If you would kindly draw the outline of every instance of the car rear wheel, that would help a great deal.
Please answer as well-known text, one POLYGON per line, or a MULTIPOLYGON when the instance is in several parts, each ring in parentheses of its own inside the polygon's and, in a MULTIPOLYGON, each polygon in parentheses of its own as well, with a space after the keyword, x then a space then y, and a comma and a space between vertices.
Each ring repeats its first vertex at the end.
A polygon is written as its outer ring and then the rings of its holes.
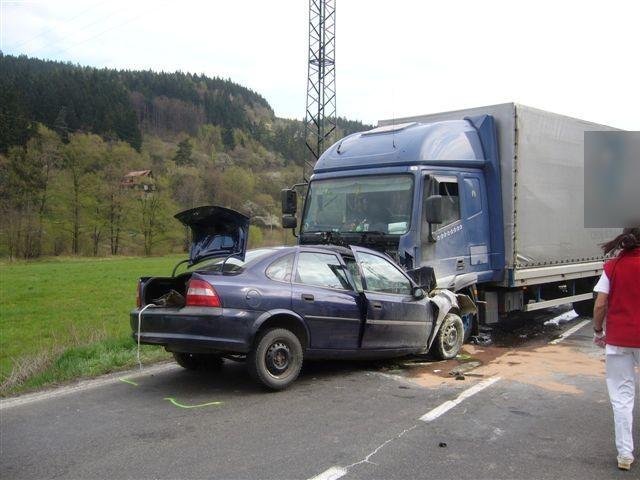
POLYGON ((464 328, 462 320, 458 315, 449 312, 445 317, 435 339, 433 352, 441 359, 445 360, 453 358, 457 356, 463 344, 464 336, 464 328))
POLYGON ((303 350, 299 339, 294 333, 286 329, 274 328, 265 331, 258 339, 253 350, 249 354, 247 358, 247 365, 250 375, 268 388, 274 390, 280 390, 289 386, 299 375, 303 360, 303 350))
POLYGON ((182 367, 188 370, 211 369, 213 370, 218 369, 222 366, 223 362, 222 358, 216 355, 208 354, 197 354, 177 352, 173 352, 174 360, 182 367))

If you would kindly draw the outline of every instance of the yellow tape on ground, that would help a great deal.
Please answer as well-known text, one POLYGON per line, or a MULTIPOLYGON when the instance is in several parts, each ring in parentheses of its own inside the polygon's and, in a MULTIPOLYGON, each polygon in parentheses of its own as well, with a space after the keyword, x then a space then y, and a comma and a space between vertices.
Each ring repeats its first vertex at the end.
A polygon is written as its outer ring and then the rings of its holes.
POLYGON ((167 400, 175 406, 179 408, 188 409, 204 407, 209 406, 221 405, 223 402, 218 401, 214 402, 210 402, 196 405, 184 405, 175 400, 174 398, 170 397, 165 397, 165 400, 167 400))

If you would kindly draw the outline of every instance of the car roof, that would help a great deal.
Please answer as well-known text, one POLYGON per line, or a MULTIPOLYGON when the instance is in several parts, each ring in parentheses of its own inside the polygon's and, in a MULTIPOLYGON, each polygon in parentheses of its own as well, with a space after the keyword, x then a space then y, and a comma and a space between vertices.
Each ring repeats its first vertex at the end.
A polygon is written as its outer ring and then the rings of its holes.
POLYGON ((346 255, 353 255, 353 251, 350 248, 336 245, 328 244, 319 244, 315 245, 304 245, 298 246, 302 249, 306 248, 323 250, 327 250, 331 252, 346 255))

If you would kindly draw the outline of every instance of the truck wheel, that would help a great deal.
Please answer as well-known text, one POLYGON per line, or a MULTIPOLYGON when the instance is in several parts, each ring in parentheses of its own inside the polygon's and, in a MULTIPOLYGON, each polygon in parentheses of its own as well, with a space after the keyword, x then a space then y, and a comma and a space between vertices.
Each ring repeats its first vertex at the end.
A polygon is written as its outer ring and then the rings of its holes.
POLYGON ((445 317, 436 337, 434 344, 434 352, 440 359, 444 360, 451 359, 457 356, 463 344, 464 334, 464 327, 461 319, 457 314, 449 313, 445 317))
POLYGON ((247 367, 251 376, 268 388, 274 390, 280 390, 289 386, 299 375, 303 360, 303 350, 299 339, 294 333, 286 329, 276 328, 265 331, 258 339, 254 348, 247 356, 247 367))
POLYGON ((592 317, 595 301, 595 299, 589 299, 591 300, 586 300, 578 302, 573 302, 573 307, 575 311, 579 316, 584 317, 592 317))
MULTIPOLYGON (((463 324, 464 334, 463 343, 468 343, 472 335, 477 333, 478 314, 470 313, 461 317, 463 324)), ((474 301, 474 303, 478 301, 472 290, 469 288, 464 290, 460 292, 466 295, 474 301)))
POLYGON ((188 370, 208 369, 217 370, 221 368, 223 364, 223 359, 217 355, 207 354, 197 354, 173 352, 174 360, 182 367, 188 370))
POLYGON ((467 314, 461 318, 463 325, 463 343, 467 343, 472 335, 474 329, 475 315, 471 314, 467 314))

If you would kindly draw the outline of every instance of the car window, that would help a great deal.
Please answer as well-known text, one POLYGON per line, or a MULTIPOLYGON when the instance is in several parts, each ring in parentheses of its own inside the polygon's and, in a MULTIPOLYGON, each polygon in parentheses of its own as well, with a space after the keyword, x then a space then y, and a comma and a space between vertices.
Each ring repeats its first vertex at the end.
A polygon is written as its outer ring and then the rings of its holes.
POLYGON ((389 261, 381 257, 375 255, 362 252, 357 252, 357 260, 362 270, 366 285, 366 290, 376 292, 389 293, 407 295, 411 295, 411 284, 407 278, 389 261))
POLYGON ((224 273, 236 273, 241 271, 255 261, 270 253, 274 252, 274 249, 268 248, 263 248, 259 249, 247 250, 244 261, 234 257, 228 258, 227 257, 217 258, 199 263, 196 267, 197 271, 219 272, 224 263, 224 273))
POLYGON ((294 258, 294 254, 290 254, 276 260, 267 268, 266 272, 266 276, 274 280, 287 282, 291 282, 291 277, 294 258))
POLYGON ((347 266, 347 268, 355 284, 356 289, 359 293, 363 291, 363 287, 361 275, 355 259, 351 257, 343 257, 347 266))
POLYGON ((351 289, 344 267, 340 263, 336 255, 311 252, 300 252, 296 272, 296 282, 306 284, 324 287, 343 289, 351 289))

